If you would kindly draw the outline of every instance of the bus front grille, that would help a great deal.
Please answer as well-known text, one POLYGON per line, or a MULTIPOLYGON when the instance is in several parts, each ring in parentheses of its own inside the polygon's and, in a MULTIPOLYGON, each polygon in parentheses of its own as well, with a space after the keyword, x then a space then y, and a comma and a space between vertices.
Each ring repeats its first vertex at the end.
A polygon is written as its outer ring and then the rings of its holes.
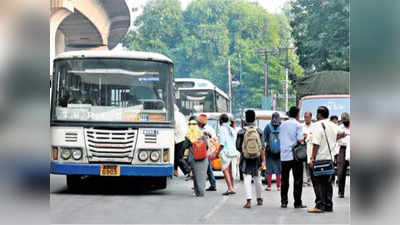
POLYGON ((94 128, 86 128, 85 131, 86 143, 87 151, 89 162, 114 163, 130 163, 132 162, 137 136, 137 130, 129 129, 121 129, 117 130, 94 128))

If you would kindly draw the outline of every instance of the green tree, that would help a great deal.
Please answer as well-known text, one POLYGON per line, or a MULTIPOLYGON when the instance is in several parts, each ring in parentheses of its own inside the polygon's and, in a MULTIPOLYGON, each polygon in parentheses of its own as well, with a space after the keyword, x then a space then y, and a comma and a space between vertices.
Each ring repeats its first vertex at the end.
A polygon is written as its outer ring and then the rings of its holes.
POLYGON ((295 40, 295 44, 297 48, 296 52, 299 57, 301 65, 309 72, 328 70, 342 70, 349 71, 349 0, 321 1, 297 0, 291 1, 290 22, 292 29, 292 35, 295 40))

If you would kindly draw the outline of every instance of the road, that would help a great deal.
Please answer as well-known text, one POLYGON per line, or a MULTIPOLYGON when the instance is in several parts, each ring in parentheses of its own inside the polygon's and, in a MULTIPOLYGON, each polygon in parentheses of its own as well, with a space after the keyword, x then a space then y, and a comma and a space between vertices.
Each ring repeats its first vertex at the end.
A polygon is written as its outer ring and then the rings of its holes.
MULTIPOLYGON (((350 209, 349 184, 346 189, 346 197, 342 199, 337 198, 337 188, 334 189, 334 213, 310 214, 304 209, 293 209, 292 189, 289 190, 289 204, 287 209, 280 209, 280 194, 273 188, 271 192, 263 191, 264 205, 260 206, 254 205, 251 210, 242 208, 245 202, 243 183, 237 181, 235 187, 237 194, 229 196, 221 196, 226 189, 224 179, 217 179, 217 192, 207 192, 205 197, 201 198, 195 197, 191 192, 192 181, 185 181, 182 176, 169 181, 167 190, 145 191, 136 188, 135 184, 117 180, 92 180, 87 183, 88 190, 82 190, 78 193, 69 193, 66 189, 65 176, 51 175, 50 180, 51 185, 50 192, 50 213, 52 223, 60 223, 65 224, 74 223, 133 224, 137 223, 142 224, 146 223, 159 224, 192 224, 207 223, 230 224, 350 224, 350 209)), ((304 187, 303 192, 303 202, 308 206, 313 206, 314 196, 312 187, 304 187)))

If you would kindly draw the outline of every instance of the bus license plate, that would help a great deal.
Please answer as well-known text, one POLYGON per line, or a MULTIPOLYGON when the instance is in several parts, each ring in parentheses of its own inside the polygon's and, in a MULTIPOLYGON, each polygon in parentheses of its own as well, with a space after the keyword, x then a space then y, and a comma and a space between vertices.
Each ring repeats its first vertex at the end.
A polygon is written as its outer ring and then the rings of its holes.
POLYGON ((104 165, 102 165, 100 169, 100 176, 120 176, 120 166, 104 165))

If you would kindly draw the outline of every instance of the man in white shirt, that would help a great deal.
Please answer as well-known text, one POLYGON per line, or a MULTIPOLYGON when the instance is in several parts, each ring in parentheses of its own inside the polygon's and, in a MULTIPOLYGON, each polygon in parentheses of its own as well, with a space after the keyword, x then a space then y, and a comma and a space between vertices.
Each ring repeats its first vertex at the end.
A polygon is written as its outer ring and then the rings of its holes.
POLYGON ((312 132, 311 131, 313 123, 312 122, 312 113, 310 112, 305 112, 304 115, 303 134, 305 138, 305 142, 307 143, 307 162, 304 162, 305 166, 304 179, 305 180, 304 183, 305 184, 309 186, 311 185, 311 180, 309 167, 308 165, 310 157, 311 157, 313 145, 312 146, 311 136, 312 132))
POLYGON ((182 147, 185 140, 185 138, 188 128, 188 123, 184 115, 181 113, 176 105, 174 105, 174 109, 175 129, 174 131, 175 135, 175 146, 174 153, 175 151, 174 158, 174 175, 178 177, 178 167, 179 161, 183 156, 184 151, 183 147, 182 147))
MULTIPOLYGON (((324 106, 320 106, 317 111, 317 122, 313 124, 312 131, 312 139, 313 149, 312 154, 310 160, 310 167, 312 168, 315 161, 326 160, 332 160, 332 146, 336 143, 337 139, 344 137, 343 133, 338 133, 337 125, 329 121, 329 109, 324 106)), ((333 194, 332 179, 334 175, 329 175, 315 176, 312 174, 311 176, 316 196, 316 201, 315 199, 316 206, 307 211, 311 213, 332 212, 333 210, 333 205, 332 198, 333 194)))
POLYGON ((347 136, 344 138, 338 140, 337 143, 339 150, 337 160, 337 165, 338 187, 338 192, 339 198, 344 198, 346 179, 346 175, 347 169, 349 165, 350 153, 350 116, 349 114, 345 112, 346 113, 342 113, 341 118, 342 123, 339 128, 340 131, 345 133, 347 136))

